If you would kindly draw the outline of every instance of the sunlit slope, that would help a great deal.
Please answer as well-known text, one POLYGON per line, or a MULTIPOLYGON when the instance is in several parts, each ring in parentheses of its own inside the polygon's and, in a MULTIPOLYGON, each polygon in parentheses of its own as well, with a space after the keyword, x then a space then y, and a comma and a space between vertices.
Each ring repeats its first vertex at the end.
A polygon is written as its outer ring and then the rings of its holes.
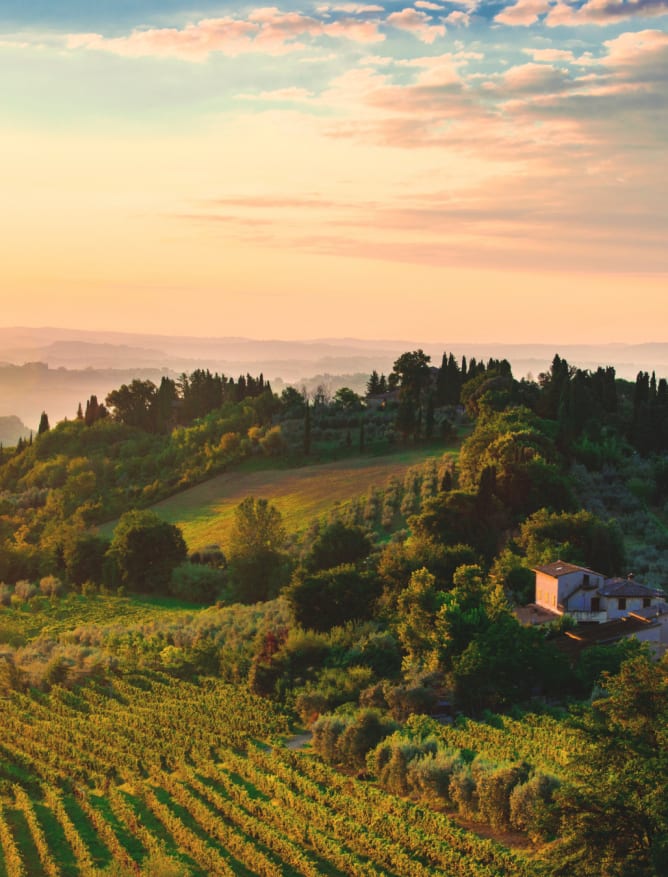
MULTIPOLYGON (((376 487, 383 487, 391 476, 402 477, 408 468, 432 457, 440 457, 446 449, 430 447, 410 450, 382 457, 362 457, 292 469, 269 469, 258 471, 225 473, 158 503, 151 508, 163 518, 181 527, 190 551, 215 543, 225 547, 232 523, 234 508, 247 496, 263 497, 273 502, 282 513, 285 525, 289 532, 299 531, 313 518, 325 513, 338 504, 344 504, 376 487)), ((108 524, 102 532, 110 536, 114 524, 108 524)))
POLYGON ((347 875, 383 877, 538 877, 543 871, 532 858, 462 829, 448 817, 335 772, 308 755, 266 745, 289 734, 288 718, 274 705, 241 687, 210 679, 197 683, 153 673, 131 674, 104 685, 91 684, 73 693, 57 686, 50 693, 14 692, 0 700, 0 722, 5 733, 0 741, 0 875, 66 877, 106 873, 216 875, 220 877, 343 877, 347 875))

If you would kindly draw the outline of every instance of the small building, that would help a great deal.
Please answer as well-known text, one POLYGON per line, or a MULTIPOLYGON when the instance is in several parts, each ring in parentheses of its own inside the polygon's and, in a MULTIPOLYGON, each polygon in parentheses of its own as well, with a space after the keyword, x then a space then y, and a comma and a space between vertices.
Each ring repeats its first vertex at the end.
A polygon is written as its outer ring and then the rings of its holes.
POLYGON ((593 570, 558 560, 550 564, 536 569, 535 605, 557 615, 569 614, 578 622, 603 623, 624 618, 631 612, 650 610, 663 602, 665 598, 663 592, 637 582, 631 574, 626 578, 607 578, 593 570))

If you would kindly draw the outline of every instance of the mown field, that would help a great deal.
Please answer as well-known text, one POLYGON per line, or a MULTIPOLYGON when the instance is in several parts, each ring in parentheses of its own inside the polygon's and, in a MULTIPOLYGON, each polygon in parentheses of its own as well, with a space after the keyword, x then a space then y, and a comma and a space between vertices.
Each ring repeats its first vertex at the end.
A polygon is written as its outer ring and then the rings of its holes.
MULTIPOLYGON (((337 505, 343 506, 376 487, 383 487, 391 477, 402 478, 409 468, 432 458, 439 458, 448 448, 431 446, 406 450, 379 457, 355 457, 328 463, 311 465, 293 469, 275 468, 225 473, 155 504, 152 508, 163 519, 180 527, 190 550, 196 550, 212 544, 227 545, 235 507, 247 496, 263 497, 274 503, 281 513, 288 532, 299 532, 314 518, 328 512, 337 505)), ((99 529, 102 535, 111 536, 116 522, 112 522, 99 529)))
POLYGON ((530 858, 461 828, 448 817, 331 770, 309 754, 290 751, 281 743, 290 732, 287 719, 278 709, 241 688, 210 679, 199 683, 175 680, 158 673, 142 673, 72 692, 55 686, 50 693, 12 693, 0 701, 0 719, 4 732, 0 745, 0 874, 7 877, 97 875, 266 875, 292 877, 296 875, 386 875, 390 877, 538 875, 541 868, 530 858))

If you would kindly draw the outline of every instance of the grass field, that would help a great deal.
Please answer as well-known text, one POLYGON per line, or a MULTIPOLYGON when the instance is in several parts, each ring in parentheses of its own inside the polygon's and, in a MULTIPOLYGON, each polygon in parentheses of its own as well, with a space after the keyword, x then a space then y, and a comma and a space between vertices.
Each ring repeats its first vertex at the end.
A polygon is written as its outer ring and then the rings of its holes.
POLYGON ((129 597, 68 594, 52 600, 46 597, 37 597, 28 602, 11 607, 0 606, 0 645, 6 643, 18 647, 42 635, 53 638, 80 625, 121 621, 128 624, 148 618, 155 618, 181 610, 201 609, 201 605, 166 597, 155 597, 136 595, 129 597))
MULTIPOLYGON (((409 468, 430 458, 439 457, 446 451, 456 454, 458 446, 447 448, 442 446, 414 448, 379 457, 364 456, 292 469, 279 468, 225 473, 158 503, 151 508, 162 518, 181 527, 190 550, 197 550, 214 543, 226 548, 235 508, 247 495, 268 499, 280 509, 288 532, 297 532, 305 527, 309 521, 339 504, 344 505, 375 487, 381 487, 393 476, 402 477, 409 468)), ((110 522, 99 531, 107 537, 111 536, 116 522, 110 522)))

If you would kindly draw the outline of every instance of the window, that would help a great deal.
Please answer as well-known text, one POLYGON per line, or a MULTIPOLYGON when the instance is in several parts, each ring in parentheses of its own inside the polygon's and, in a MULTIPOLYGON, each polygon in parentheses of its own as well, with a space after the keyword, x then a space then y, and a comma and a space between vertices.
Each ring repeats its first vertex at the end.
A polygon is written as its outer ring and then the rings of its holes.
POLYGON ((583 585, 584 587, 588 587, 590 583, 590 578, 589 574, 584 574, 583 577, 583 585))
POLYGON ((626 598, 621 597, 619 598, 618 599, 618 609, 621 610, 625 610, 626 608, 626 598))
POLYGON ((591 611, 594 612, 599 612, 600 610, 600 598, 598 597, 593 597, 591 600, 591 611))
POLYGON ((651 605, 651 598, 647 597, 643 598, 643 608, 649 608, 651 605))

